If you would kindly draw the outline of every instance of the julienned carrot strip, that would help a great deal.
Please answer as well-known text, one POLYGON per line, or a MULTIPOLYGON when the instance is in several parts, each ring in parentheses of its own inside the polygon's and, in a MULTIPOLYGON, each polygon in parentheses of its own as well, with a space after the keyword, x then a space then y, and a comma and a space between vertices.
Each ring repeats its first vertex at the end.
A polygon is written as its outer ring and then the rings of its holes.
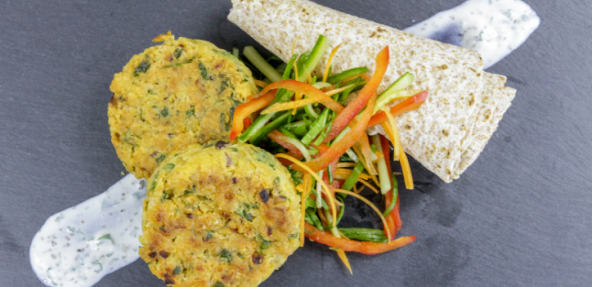
POLYGON ((343 106, 325 94, 325 93, 311 85, 297 81, 293 80, 282 80, 284 81, 275 82, 266 86, 260 93, 265 93, 271 90, 284 88, 282 89, 290 90, 301 93, 309 97, 314 99, 337 113, 341 113, 344 109, 343 106))
POLYGON ((374 176, 378 173, 377 172, 372 163, 371 156, 372 151, 370 145, 368 137, 366 133, 365 133, 360 137, 359 141, 362 153, 363 153, 365 162, 368 169, 369 174, 374 175, 373 179, 375 182, 375 184, 379 185, 377 180, 374 176))
POLYGON ((325 183, 318 175, 317 173, 312 170, 307 166, 303 163, 296 159, 286 154, 279 153, 274 155, 277 158, 282 158, 290 161, 294 164, 292 169, 296 170, 296 167, 304 172, 308 173, 320 183, 323 189, 327 195, 332 195, 329 198, 329 205, 331 209, 333 218, 337 218, 336 214, 336 210, 335 203, 333 195, 331 191, 325 183))
POLYGON ((341 238, 338 238, 327 232, 318 230, 308 223, 305 223, 305 236, 312 240, 335 248, 339 248, 345 251, 357 252, 368 255, 374 255, 390 251, 406 245, 415 241, 416 236, 403 237, 386 243, 364 242, 341 238))
POLYGON ((389 59, 389 47, 387 46, 379 52, 376 58, 376 66, 374 74, 362 89, 354 100, 334 119, 332 127, 327 137, 323 142, 327 142, 334 139, 348 124, 351 120, 355 118, 362 109, 367 106, 367 104, 372 96, 375 95, 377 89, 388 67, 389 59))
POLYGON ((400 148, 400 152, 399 157, 402 169, 402 171, 406 188, 410 190, 414 189, 413 177, 412 176, 411 170, 407 156, 405 152, 401 146, 400 148))
POLYGON ((372 113, 376 100, 376 94, 373 94, 368 104, 368 108, 363 113, 359 120, 353 128, 341 139, 332 145, 325 153, 313 160, 305 163, 309 168, 316 172, 324 169, 336 159, 337 159, 342 155, 359 140, 363 133, 365 135, 365 130, 372 113))
MULTIPOLYGON (((413 110, 419 108, 427 99, 428 95, 428 91, 426 90, 402 101, 390 109, 391 116, 397 116, 405 112, 413 110)), ((368 124, 368 128, 370 128, 388 120, 387 116, 384 111, 375 115, 371 119, 368 124)))
POLYGON ((237 106, 234 112, 233 119, 233 126, 230 135, 230 141, 232 141, 242 133, 244 126, 244 119, 254 112, 267 106, 273 101, 276 95, 277 90, 273 90, 262 93, 263 95, 252 100, 246 103, 237 106))
MULTIPOLYGON (((367 162, 366 162, 364 154, 361 149, 360 145, 355 145, 352 147, 359 159, 363 166, 366 171, 369 171, 372 166, 373 169, 373 166, 371 164, 369 167, 367 162)), ((369 174, 373 182, 378 186, 379 184, 379 182, 375 174, 373 174, 369 172, 369 174)), ((370 161, 369 161, 370 163, 372 162, 370 161)))
POLYGON ((334 56, 340 48, 341 44, 340 44, 334 48, 331 52, 328 60, 326 64, 325 70, 323 74, 323 82, 326 82, 329 72, 332 60, 334 56))
MULTIPOLYGON (((389 212, 385 218, 387 222, 387 226, 385 226, 385 236, 387 233, 387 227, 390 229, 391 234, 393 234, 393 237, 396 236, 397 231, 401 229, 402 223, 399 213, 399 197, 397 197, 397 201, 394 208, 389 212)), ((385 157, 385 161, 387 162, 387 167, 389 175, 392 175, 392 172, 390 162, 390 149, 388 140, 383 136, 381 134, 380 138, 383 149, 383 153, 385 157)), ((387 207, 391 204, 393 196, 393 189, 385 195, 385 207, 387 207)), ((394 186, 394 182, 391 182, 391 186, 394 186)))
POLYGON ((300 247, 304 247, 304 229, 305 218, 306 200, 307 196, 308 198, 308 193, 310 190, 311 177, 310 174, 305 174, 304 177, 303 186, 304 184, 304 190, 301 195, 301 222, 300 247))
MULTIPOLYGON (((304 158, 304 156, 300 153, 294 153, 290 151, 286 154, 298 160, 300 160, 304 158)), ((281 164, 285 166, 289 166, 292 165, 292 162, 288 160, 282 158, 278 158, 278 162, 279 160, 281 164)))
POLYGON ((358 178, 358 182, 362 183, 364 185, 373 191, 374 193, 379 194, 379 191, 369 183, 366 181, 362 179, 358 178))
POLYGON ((352 269, 350 265, 349 261, 344 251, 340 249, 337 248, 336 251, 339 257, 350 272, 350 274, 354 275, 353 274, 352 269))
POLYGON ((316 100, 312 98, 308 98, 300 100, 301 99, 294 99, 296 100, 282 103, 276 103, 270 106, 261 112, 261 114, 275 113, 276 112, 293 109, 297 109, 303 106, 305 106, 309 104, 317 102, 316 100))
POLYGON ((354 162, 342 162, 338 163, 337 167, 340 168, 355 167, 356 165, 356 163, 354 162))

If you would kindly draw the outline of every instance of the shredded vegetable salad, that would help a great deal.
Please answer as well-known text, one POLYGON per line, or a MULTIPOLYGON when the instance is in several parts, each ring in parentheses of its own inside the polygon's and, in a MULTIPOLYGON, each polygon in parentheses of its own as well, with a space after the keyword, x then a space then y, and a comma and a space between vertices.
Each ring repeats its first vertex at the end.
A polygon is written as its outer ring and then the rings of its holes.
MULTIPOLYGON (((293 54, 287 64, 275 57, 266 60, 252 47, 246 47, 243 53, 250 63, 244 61, 260 79, 255 82, 262 90, 249 101, 235 108, 230 139, 260 146, 275 155, 291 172, 297 190, 300 194, 302 217, 300 237, 301 247, 305 242, 304 237, 326 245, 336 252, 347 268, 352 272, 345 251, 367 254, 379 254, 407 245, 415 240, 415 236, 395 238, 402 225, 399 213, 399 187, 397 178, 391 170, 391 159, 400 163, 406 189, 413 189, 413 180, 407 157, 400 140, 395 117, 405 112, 419 108, 427 99, 428 91, 412 90, 408 89, 414 80, 414 74, 406 73, 378 95, 377 90, 388 67, 389 59, 388 45, 376 55, 375 71, 370 77, 368 67, 358 67, 332 75, 332 61, 340 46, 336 46, 331 52, 320 79, 312 73, 329 46, 329 40, 321 34, 312 50, 301 54, 293 54), (345 210, 344 199, 349 195, 369 205, 381 219, 384 229, 338 227, 345 210), (385 197, 383 211, 359 193, 365 187, 385 197), (381 124, 387 136, 366 134, 366 129, 381 124), (276 68, 271 62, 281 62, 276 68), (355 92, 355 98, 350 100, 355 92)), ((239 51, 236 47, 233 54, 239 58, 239 51)))

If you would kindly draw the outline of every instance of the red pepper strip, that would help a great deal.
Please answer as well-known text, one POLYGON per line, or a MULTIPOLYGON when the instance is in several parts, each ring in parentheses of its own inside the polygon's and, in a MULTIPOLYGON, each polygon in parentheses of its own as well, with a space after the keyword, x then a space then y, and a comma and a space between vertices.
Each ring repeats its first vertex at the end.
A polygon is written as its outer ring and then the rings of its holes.
MULTIPOLYGON (((413 110, 419 108, 427 99, 428 94, 428 90, 425 90, 399 103, 390 109, 390 113, 395 117, 405 112, 413 110)), ((368 128, 370 128, 388 120, 388 119, 384 111, 373 116, 369 122, 368 128)))
POLYGON ((382 253, 393 250, 406 245, 415 241, 416 236, 402 237, 386 243, 364 242, 334 237, 333 235, 327 232, 318 230, 309 224, 305 222, 305 236, 312 240, 335 248, 339 248, 345 251, 359 252, 368 255, 373 255, 382 253))
POLYGON ((341 113, 344 109, 342 105, 337 102, 320 90, 311 85, 301 82, 293 80, 282 80, 284 81, 275 82, 266 86, 261 92, 264 93, 274 89, 283 89, 290 90, 301 93, 319 102, 330 109, 337 113, 341 113))
POLYGON ((246 103, 237 106, 234 112, 233 119, 233 126, 230 135, 230 141, 232 141, 242 133, 244 126, 244 120, 251 114, 269 105, 274 99, 276 95, 276 90, 267 92, 261 96, 254 99, 246 103))
MULTIPOLYGON (((385 218, 393 238, 396 236, 397 231, 401 229, 402 223, 399 213, 399 197, 397 197, 397 201, 394 208, 389 212, 385 218)), ((380 134, 381 144, 383 148, 383 153, 387 166, 389 176, 389 180, 391 180, 391 187, 394 184, 390 178, 392 174, 390 160, 390 147, 388 139, 380 134)), ((391 204, 393 195, 393 191, 391 190, 385 194, 385 207, 387 207, 391 204)), ((385 228, 385 236, 387 236, 386 225, 385 228)))
POLYGON ((242 128, 247 129, 251 126, 252 122, 250 117, 246 117, 243 121, 243 125, 244 127, 242 128))
MULTIPOLYGON (((310 161, 305 163, 310 168, 314 171, 317 172, 324 169, 345 153, 348 149, 354 145, 365 132, 367 124, 373 111, 376 100, 376 95, 374 94, 371 98, 366 109, 357 123, 344 137, 334 144, 325 152, 318 157, 310 161)), ((305 172, 298 167, 298 171, 305 172)))
POLYGON ((330 131, 324 141, 325 143, 335 138, 348 124, 351 120, 355 118, 362 109, 366 106, 370 99, 376 92, 379 85, 388 67, 389 59, 389 47, 387 46, 376 55, 376 70, 371 78, 358 94, 358 95, 334 120, 330 131))
POLYGON ((274 130, 267 135, 267 136, 279 144, 283 147, 287 149, 291 152, 298 155, 302 156, 302 154, 298 148, 289 142, 284 139, 289 138, 278 130, 274 130))

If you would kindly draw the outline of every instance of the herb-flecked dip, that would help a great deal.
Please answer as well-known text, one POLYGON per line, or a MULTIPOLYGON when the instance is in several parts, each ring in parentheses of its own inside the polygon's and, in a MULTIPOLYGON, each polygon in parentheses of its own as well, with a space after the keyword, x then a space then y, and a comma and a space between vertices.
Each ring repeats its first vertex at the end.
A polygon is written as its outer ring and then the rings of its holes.
POLYGON ((214 141, 204 145, 194 144, 164 160, 156 169, 147 184, 147 198, 144 203, 140 256, 148 263, 151 271, 168 285, 184 286, 256 286, 271 275, 299 246, 300 216, 300 198, 296 192, 291 176, 287 169, 269 153, 257 147, 247 144, 230 144, 214 141))
POLYGON ((246 101, 247 97, 257 92, 250 70, 239 60, 232 55, 208 42, 183 38, 176 39, 171 35, 161 35, 154 41, 165 41, 161 45, 150 47, 140 54, 133 56, 122 72, 115 74, 110 88, 113 93, 108 110, 112 142, 120 159, 127 170, 138 178, 149 177, 157 165, 177 150, 194 143, 204 143, 211 140, 228 140, 231 127, 234 107, 246 101))

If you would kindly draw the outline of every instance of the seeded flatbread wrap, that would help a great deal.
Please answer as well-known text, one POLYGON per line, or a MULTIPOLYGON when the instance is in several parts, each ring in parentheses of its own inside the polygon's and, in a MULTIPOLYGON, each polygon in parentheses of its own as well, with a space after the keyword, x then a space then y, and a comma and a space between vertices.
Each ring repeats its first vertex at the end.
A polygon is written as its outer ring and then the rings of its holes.
MULTIPOLYGON (((373 72, 376 54, 388 44, 390 55, 389 67, 378 90, 380 93, 405 72, 413 72, 416 80, 410 89, 429 90, 428 100, 418 109, 399 116, 397 122, 403 146, 406 152, 446 182, 456 179, 476 158, 492 134, 514 95, 516 90, 504 87, 505 77, 483 73, 483 62, 478 52, 416 36, 390 27, 333 10, 306 0, 232 0, 233 5, 228 18, 274 54, 287 62, 292 53, 302 53, 312 48, 320 33, 330 40, 328 52, 341 43, 341 48, 332 60, 333 72, 337 73, 355 67, 366 66, 373 72)), ((321 75, 329 55, 327 51, 315 72, 321 75)), ((374 131, 383 132, 380 127, 374 131)))

